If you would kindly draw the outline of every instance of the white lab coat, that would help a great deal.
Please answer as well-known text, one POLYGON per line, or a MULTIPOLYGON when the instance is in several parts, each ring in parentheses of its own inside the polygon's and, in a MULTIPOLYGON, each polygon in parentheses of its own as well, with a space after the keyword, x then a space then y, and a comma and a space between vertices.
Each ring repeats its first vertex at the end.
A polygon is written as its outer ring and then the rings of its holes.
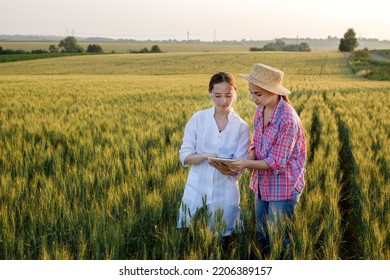
MULTIPOLYGON (((240 195, 238 187, 238 180, 239 176, 229 176, 221 174, 218 170, 208 164, 206 159, 199 164, 191 166, 188 176, 180 208, 177 228, 188 227, 191 220, 199 209, 203 206, 203 201, 206 201, 207 209, 212 215, 209 226, 213 227, 214 212, 218 209, 223 209, 223 219, 227 225, 226 230, 223 235, 230 235, 240 217, 240 195)), ((250 136, 248 125, 231 109, 228 116, 228 124, 224 130, 220 133, 214 117, 215 107, 195 113, 188 122, 185 129, 182 146, 179 151, 180 160, 183 165, 186 157, 192 154, 217 153, 220 157, 235 158, 247 158, 250 136)))

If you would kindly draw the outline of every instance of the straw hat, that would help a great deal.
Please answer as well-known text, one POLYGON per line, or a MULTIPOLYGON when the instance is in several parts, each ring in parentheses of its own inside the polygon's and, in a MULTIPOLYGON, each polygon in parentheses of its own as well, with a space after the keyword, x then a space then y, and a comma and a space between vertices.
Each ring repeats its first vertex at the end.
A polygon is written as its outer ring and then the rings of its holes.
POLYGON ((249 75, 245 74, 238 74, 243 78, 256 85, 266 90, 279 95, 288 95, 292 92, 285 88, 281 85, 284 75, 284 73, 280 70, 273 67, 258 63, 254 65, 254 67, 252 71, 249 75))

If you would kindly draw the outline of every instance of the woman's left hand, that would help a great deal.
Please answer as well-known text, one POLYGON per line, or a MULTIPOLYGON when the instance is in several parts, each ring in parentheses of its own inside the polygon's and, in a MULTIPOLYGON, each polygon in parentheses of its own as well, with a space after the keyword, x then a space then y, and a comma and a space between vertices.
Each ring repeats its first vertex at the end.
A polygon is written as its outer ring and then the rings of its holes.
POLYGON ((226 165, 230 170, 235 171, 237 172, 242 170, 246 168, 246 159, 240 158, 238 158, 234 160, 234 161, 226 163, 226 165))
MULTIPOLYGON (((221 173, 225 175, 233 175, 232 172, 232 170, 228 167, 226 163, 223 163, 215 161, 209 161, 209 165, 210 165, 215 168, 221 173)), ((236 175, 235 173, 234 175, 236 175)))
POLYGON ((221 170, 228 169, 226 165, 223 163, 216 161, 209 161, 209 163, 208 161, 209 165, 221 171, 221 170))

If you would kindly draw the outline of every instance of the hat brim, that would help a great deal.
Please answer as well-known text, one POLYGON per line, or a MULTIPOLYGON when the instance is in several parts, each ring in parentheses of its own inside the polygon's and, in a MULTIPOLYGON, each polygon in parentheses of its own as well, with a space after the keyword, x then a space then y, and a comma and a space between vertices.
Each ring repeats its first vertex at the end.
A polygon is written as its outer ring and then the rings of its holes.
POLYGON ((264 89, 268 91, 279 95, 286 96, 290 94, 292 92, 286 88, 280 85, 274 85, 263 82, 262 81, 254 80, 250 75, 246 74, 239 74, 239 76, 252 83, 259 87, 264 89))

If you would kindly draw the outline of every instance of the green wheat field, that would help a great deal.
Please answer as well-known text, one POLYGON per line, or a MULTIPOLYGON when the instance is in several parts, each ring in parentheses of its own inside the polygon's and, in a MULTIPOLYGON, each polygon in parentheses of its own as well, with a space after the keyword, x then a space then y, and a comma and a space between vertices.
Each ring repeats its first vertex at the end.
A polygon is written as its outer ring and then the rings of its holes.
MULTIPOLYGON (((368 81, 353 74, 344 55, 336 52, 299 53, 231 51, 214 52, 174 52, 158 54, 112 54, 66 57, 6 63, 0 64, 0 259, 14 260, 37 259, 120 260, 131 259, 148 260, 165 259, 228 260, 261 259, 254 226, 253 195, 249 187, 250 171, 246 170, 240 179, 242 219, 243 228, 234 235, 227 250, 222 248, 220 235, 207 229, 208 216, 203 212, 194 221, 188 231, 177 231, 176 220, 188 170, 180 165, 178 156, 185 125, 194 112, 212 106, 208 96, 208 82, 213 73, 228 70, 238 78, 238 99, 234 106, 235 110, 248 124, 252 132, 255 106, 250 100, 246 81, 238 77, 238 73, 249 73, 255 63, 265 63, 285 71, 284 85, 292 91, 291 102, 302 119, 305 130, 308 150, 306 186, 293 221, 291 234, 293 258, 301 260, 372 259, 390 261, 390 81, 368 81)), ((282 226, 275 230, 275 246, 269 258, 278 258, 283 230, 282 226)))

